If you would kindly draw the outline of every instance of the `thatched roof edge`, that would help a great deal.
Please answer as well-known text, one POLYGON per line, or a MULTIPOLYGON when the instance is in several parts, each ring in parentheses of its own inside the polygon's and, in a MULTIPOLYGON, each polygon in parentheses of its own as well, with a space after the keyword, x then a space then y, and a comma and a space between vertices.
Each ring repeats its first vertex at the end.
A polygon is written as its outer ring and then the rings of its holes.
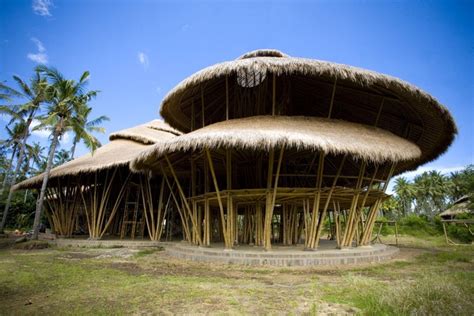
POLYGON ((262 116, 255 116, 246 118, 230 120, 216 123, 177 137, 153 146, 139 154, 130 166, 135 171, 139 171, 150 163, 166 154, 178 151, 192 151, 207 148, 213 149, 222 148, 237 148, 245 150, 263 150, 267 151, 271 148, 279 147, 283 145, 300 150, 321 150, 330 154, 337 154, 348 153, 358 158, 377 163, 389 161, 393 162, 414 160, 420 157, 421 152, 418 146, 385 130, 360 124, 337 120, 312 117, 262 116))

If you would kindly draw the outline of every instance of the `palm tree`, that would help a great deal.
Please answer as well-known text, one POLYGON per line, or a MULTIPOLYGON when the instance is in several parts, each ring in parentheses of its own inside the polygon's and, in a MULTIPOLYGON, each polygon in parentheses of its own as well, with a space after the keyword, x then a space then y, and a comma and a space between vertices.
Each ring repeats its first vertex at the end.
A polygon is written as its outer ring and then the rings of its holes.
POLYGON ((14 125, 11 129, 7 126, 6 128, 8 136, 7 140, 3 141, 3 145, 7 147, 12 149, 12 153, 6 169, 4 175, 2 186, 0 190, 0 196, 2 196, 5 189, 8 185, 8 180, 10 176, 11 167, 13 166, 13 162, 15 158, 18 154, 18 149, 22 142, 22 137, 24 136, 26 127, 24 123, 20 121, 14 125))
MULTIPOLYGON (((42 173, 37 171, 40 170, 43 160, 44 162, 44 157, 42 153, 44 149, 38 142, 34 142, 32 145, 28 145, 27 147, 27 151, 28 153, 23 174, 24 174, 26 178, 28 174, 31 174, 42 173), (33 167, 36 165, 36 168, 33 167)), ((27 198, 29 189, 28 191, 28 188, 25 192, 24 199, 24 203, 26 203, 27 198)))
POLYGON ((400 177, 395 180, 394 190, 397 196, 399 206, 401 206, 403 216, 406 216, 411 210, 412 203, 415 195, 415 189, 413 185, 404 177, 400 177))
POLYGON ((53 164, 54 167, 58 166, 67 162, 71 160, 70 153, 68 150, 62 149, 61 150, 55 153, 53 164))
POLYGON ((93 108, 87 106, 87 104, 83 104, 83 105, 79 107, 78 111, 76 114, 80 129, 73 129, 74 134, 73 145, 71 149, 71 158, 73 159, 75 154, 76 146, 79 141, 83 140, 87 148, 92 148, 92 143, 88 136, 89 135, 94 132, 102 133, 106 132, 104 128, 99 126, 105 121, 107 121, 110 119, 106 116, 101 116, 88 122, 88 118, 93 108), (87 133, 85 134, 81 131, 86 131, 87 133))
POLYGON ((39 197, 37 201, 35 213, 33 239, 38 239, 39 225, 42 212, 45 194, 50 174, 51 169, 53 165, 53 160, 60 137, 67 131, 71 129, 79 131, 90 140, 91 150, 94 151, 100 144, 98 140, 93 136, 88 134, 86 130, 81 130, 81 123, 77 116, 80 107, 88 103, 92 98, 96 96, 97 91, 85 91, 86 84, 89 76, 89 72, 84 72, 78 82, 71 80, 66 80, 56 69, 43 66, 38 66, 36 70, 46 75, 50 82, 52 89, 51 98, 48 106, 47 113, 39 118, 40 124, 34 129, 46 129, 51 131, 51 140, 48 158, 39 197))
POLYGON ((35 170, 34 166, 36 165, 37 169, 41 164, 44 159, 43 153, 44 149, 38 142, 34 142, 33 144, 28 146, 27 148, 28 152, 24 173, 25 175, 29 173, 33 170, 35 170))
MULTIPOLYGON (((26 144, 29 134, 30 127, 42 103, 47 100, 49 87, 46 79, 41 77, 40 73, 36 71, 34 76, 30 79, 30 86, 17 76, 13 76, 14 79, 18 84, 21 89, 21 96, 29 100, 19 107, 15 106, 9 110, 16 112, 12 120, 16 119, 24 122, 25 129, 24 130, 19 148, 19 152, 15 170, 12 178, 10 182, 10 187, 15 184, 21 167, 26 149, 26 144)), ((4 227, 8 214, 13 192, 10 190, 6 201, 1 223, 0 224, 0 232, 3 232, 4 227)), ((4 185, 2 188, 2 194, 5 187, 4 185)))
POLYGON ((19 92, 12 88, 1 82, 0 83, 0 100, 5 101, 11 101, 12 99, 12 97, 17 97, 22 95, 19 92))
POLYGON ((434 171, 426 172, 414 178, 416 208, 422 213, 429 216, 433 216, 434 215, 446 207, 447 203, 447 198, 452 188, 452 183, 448 178, 437 171, 433 170, 434 171))

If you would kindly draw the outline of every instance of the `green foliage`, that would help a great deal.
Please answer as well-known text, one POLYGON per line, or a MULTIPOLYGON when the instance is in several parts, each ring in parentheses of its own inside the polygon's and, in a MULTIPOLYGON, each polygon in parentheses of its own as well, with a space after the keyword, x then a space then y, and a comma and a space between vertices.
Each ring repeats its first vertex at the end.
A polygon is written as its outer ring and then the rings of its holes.
MULTIPOLYGON (((12 199, 10 207, 10 216, 7 217, 6 227, 13 229, 18 229, 26 231, 31 229, 33 222, 36 200, 31 191, 27 192, 15 192, 12 199), (25 193, 26 195, 26 202, 25 199, 25 193)), ((3 209, 5 205, 5 201, 2 199, 0 202, 0 209, 4 210, 3 209)))
POLYGON ((431 218, 443 211, 459 198, 466 195, 471 196, 474 191, 474 165, 468 165, 466 168, 458 172, 451 173, 450 175, 444 175, 436 171, 429 171, 417 176, 413 181, 408 181, 406 178, 400 177, 395 180, 394 191, 396 196, 384 203, 383 210, 392 212, 393 217, 402 217, 411 214, 425 215, 431 218))
POLYGON ((403 234, 420 237, 427 235, 432 236, 439 235, 441 233, 434 222, 435 221, 430 220, 425 216, 410 215, 403 218, 399 221, 399 232, 403 234))

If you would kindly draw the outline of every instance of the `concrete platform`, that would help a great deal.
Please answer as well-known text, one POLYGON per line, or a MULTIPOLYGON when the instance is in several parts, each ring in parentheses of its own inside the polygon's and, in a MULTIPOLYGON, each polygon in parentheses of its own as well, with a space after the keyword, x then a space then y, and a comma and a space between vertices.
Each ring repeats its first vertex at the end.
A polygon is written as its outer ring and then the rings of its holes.
POLYGON ((210 248, 198 247, 182 243, 167 243, 165 246, 166 252, 173 257, 197 261, 218 262, 232 264, 255 265, 286 266, 328 266, 380 262, 392 259, 399 252, 398 248, 381 244, 375 244, 370 246, 347 248, 349 249, 335 249, 335 243, 328 241, 323 241, 320 248, 315 251, 304 251, 302 246, 293 246, 289 247, 281 246, 274 246, 272 251, 265 251, 261 247, 239 246, 232 250, 225 250, 221 247, 214 246, 210 248))
POLYGON ((187 260, 248 265, 291 266, 331 266, 380 262, 390 260, 399 252, 398 248, 382 244, 376 244, 368 246, 343 249, 336 249, 336 241, 322 240, 317 251, 305 251, 303 245, 289 246, 274 245, 272 251, 266 251, 261 247, 244 245, 240 245, 231 250, 225 250, 222 244, 214 244, 210 247, 199 247, 183 242, 159 242, 147 240, 112 239, 92 240, 85 238, 58 238, 49 242, 61 247, 99 247, 110 248, 119 247, 132 248, 155 247, 161 246, 165 248, 167 254, 174 257, 187 260))
POLYGON ((85 247, 83 248, 92 247, 115 248, 115 247, 134 248, 152 247, 163 246, 162 243, 156 241, 136 239, 135 240, 123 239, 110 239, 92 240, 85 238, 58 238, 49 242, 56 245, 60 247, 85 247))

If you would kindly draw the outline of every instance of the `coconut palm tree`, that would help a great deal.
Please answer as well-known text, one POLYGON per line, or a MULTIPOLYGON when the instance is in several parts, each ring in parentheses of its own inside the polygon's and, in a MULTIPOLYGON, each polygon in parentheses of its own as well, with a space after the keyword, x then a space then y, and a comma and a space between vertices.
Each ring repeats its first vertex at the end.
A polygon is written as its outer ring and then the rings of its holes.
POLYGON ((87 135, 95 132, 102 133, 106 132, 104 128, 100 126, 104 121, 108 121, 110 119, 106 116, 101 116, 93 120, 89 121, 89 116, 93 108, 87 106, 87 104, 83 104, 83 105, 79 107, 77 114, 76 112, 77 119, 80 129, 73 129, 74 134, 73 145, 71 149, 71 158, 74 159, 75 149, 76 151, 76 146, 79 141, 83 140, 86 146, 90 149, 92 145, 87 135), (82 131, 86 131, 87 133, 83 135, 82 131))
POLYGON ((415 194, 415 189, 413 185, 404 177, 400 177, 395 180, 394 190, 397 196, 398 204, 401 207, 402 215, 405 216, 411 211, 411 209, 415 194))
MULTIPOLYGON (((34 75, 31 79, 29 85, 17 76, 13 76, 14 79, 18 84, 21 90, 20 94, 23 98, 28 99, 26 103, 20 106, 14 106, 9 109, 14 113, 12 120, 18 120, 24 123, 24 130, 18 150, 18 157, 15 170, 10 182, 10 187, 15 184, 22 165, 26 149, 26 143, 30 134, 29 131, 32 123, 40 108, 41 104, 47 100, 48 98, 49 85, 45 78, 41 77, 39 71, 36 71, 34 75)), ((10 190, 6 201, 0 226, 0 232, 3 232, 4 227, 8 214, 13 192, 10 190)), ((5 186, 1 188, 4 190, 5 186)))
POLYGON ((2 196, 5 189, 8 185, 8 180, 10 176, 10 172, 15 158, 18 154, 18 149, 22 143, 22 139, 25 133, 26 127, 24 122, 20 121, 13 126, 13 128, 6 127, 8 138, 1 144, 7 148, 11 148, 11 157, 8 163, 8 165, 5 171, 2 186, 0 190, 0 196, 2 196))
POLYGON ((76 130, 81 132, 88 141, 93 152, 100 145, 99 141, 85 130, 81 130, 82 125, 77 116, 80 107, 88 103, 91 99, 97 95, 97 91, 86 91, 86 86, 89 76, 89 72, 84 72, 78 82, 65 79, 62 74, 55 69, 44 66, 38 66, 36 70, 43 74, 49 79, 52 89, 51 98, 45 115, 39 117, 40 124, 34 129, 46 129, 51 131, 51 140, 46 168, 44 175, 39 197, 37 201, 34 223, 34 232, 32 238, 37 240, 39 231, 39 225, 42 212, 45 194, 50 174, 51 169, 53 165, 53 160, 60 137, 68 130, 76 130))
POLYGON ((449 178, 434 170, 429 172, 425 172, 414 179, 416 208, 418 209, 418 212, 432 217, 434 215, 446 207, 447 203, 447 198, 452 188, 452 183, 449 178))
POLYGON ((32 171, 39 169, 39 168, 44 160, 43 152, 45 148, 41 146, 39 142, 34 142, 33 144, 28 146, 27 149, 28 153, 26 162, 25 167, 24 173, 26 176, 29 172, 31 174, 32 171))
POLYGON ((61 165, 71 160, 70 153, 69 151, 65 149, 62 149, 55 153, 53 164, 54 167, 61 165))
POLYGON ((17 97, 22 95, 19 92, 12 88, 6 85, 5 83, 1 82, 0 83, 0 100, 3 101, 11 101, 12 99, 12 97, 17 97))

